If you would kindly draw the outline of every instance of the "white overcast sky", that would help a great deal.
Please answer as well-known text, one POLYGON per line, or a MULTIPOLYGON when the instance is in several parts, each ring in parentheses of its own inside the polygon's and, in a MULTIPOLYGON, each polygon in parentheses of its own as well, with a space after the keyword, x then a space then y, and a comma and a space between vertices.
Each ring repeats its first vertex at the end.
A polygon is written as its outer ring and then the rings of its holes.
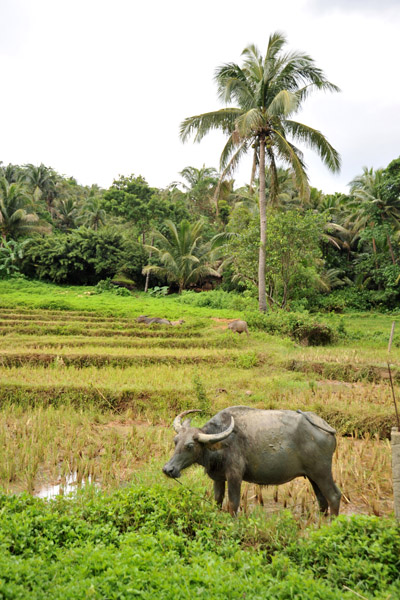
MULTIPOLYGON (((0 0, 0 62, 2 77, 0 96, 0 160, 5 164, 43 163, 85 185, 96 183, 106 189, 119 174, 143 175, 151 186, 162 187, 180 179, 179 172, 186 166, 218 166, 224 139, 221 134, 211 134, 199 144, 179 142, 179 124, 186 117, 220 108, 213 79, 215 68, 226 62, 240 62, 242 49, 254 42, 264 55, 269 35, 278 29, 287 35, 288 48, 308 52, 330 80, 341 88, 341 94, 317 93, 306 101, 304 109, 296 118, 322 131, 343 157, 341 175, 331 175, 312 152, 306 150, 305 157, 311 184, 328 193, 346 190, 346 184, 366 166, 377 168, 385 166, 400 154, 400 0, 216 0, 193 2, 183 0, 0 0)), ((251 164, 244 162, 235 177, 237 185, 248 182, 251 164)))

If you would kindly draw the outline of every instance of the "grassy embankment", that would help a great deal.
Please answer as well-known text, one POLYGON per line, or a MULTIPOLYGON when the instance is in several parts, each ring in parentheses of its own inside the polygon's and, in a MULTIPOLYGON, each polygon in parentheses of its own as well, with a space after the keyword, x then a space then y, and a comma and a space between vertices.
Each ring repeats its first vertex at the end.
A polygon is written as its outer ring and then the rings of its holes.
MULTIPOLYGON (((210 597, 210 589, 216 589, 214 597, 223 597, 222 571, 227 568, 229 585, 234 583, 236 597, 243 597, 243 578, 253 591, 245 597, 261 597, 257 591, 264 580, 272 591, 269 597, 286 598, 292 587, 303 598, 346 598, 346 585, 364 594, 388 590, 396 578, 385 568, 373 576, 374 584, 349 572, 340 580, 335 565, 326 573, 310 549, 310 564, 303 563, 296 545, 300 529, 318 521, 314 499, 306 482, 300 480, 272 489, 263 490, 264 506, 261 513, 254 512, 257 489, 243 485, 243 517, 234 525, 208 504, 210 483, 198 467, 188 470, 181 481, 196 493, 195 497, 162 476, 160 468, 171 452, 171 422, 177 411, 193 407, 203 408, 205 415, 195 421, 198 425, 217 410, 236 403, 269 408, 312 409, 326 418, 340 432, 334 464, 335 477, 344 494, 342 511, 386 515, 392 511, 388 433, 394 418, 384 361, 392 316, 348 315, 329 317, 336 322, 340 319, 349 336, 326 348, 303 347, 288 339, 252 331, 249 339, 225 331, 226 319, 244 317, 245 311, 193 306, 172 297, 158 299, 138 294, 132 297, 119 297, 112 294, 88 295, 89 288, 66 288, 19 281, 0 284, 0 356, 1 446, 0 483, 6 491, 36 491, 47 482, 63 481, 69 473, 76 472, 78 481, 92 477, 105 491, 135 481, 136 487, 116 495, 94 496, 89 505, 102 514, 94 520, 80 512, 88 500, 78 500, 48 508, 40 501, 4 499, 4 519, 23 513, 22 527, 8 528, 2 543, 11 556, 3 561, 13 592, 4 597, 18 597, 18 587, 12 587, 20 576, 40 598, 52 576, 60 597, 79 597, 71 575, 87 549, 96 556, 82 562, 79 590, 93 589, 93 597, 124 597, 129 587, 143 597, 150 597, 152 580, 159 597, 210 597), (154 527, 157 519, 148 508, 138 517, 135 502, 148 492, 156 505, 172 513, 156 535, 148 530, 148 519, 154 527), (48 566, 38 580, 27 582, 25 569, 38 572, 49 559, 46 527, 55 532, 52 553, 63 574, 58 578, 48 566), (144 326, 133 319, 142 313, 186 321, 181 327, 144 326), (162 569, 178 569, 164 580, 169 593, 155 573, 161 547, 165 550, 162 569), (186 565, 194 566, 194 548, 200 556, 198 574, 185 585, 181 581, 189 576, 186 565), (186 503, 196 505, 196 518, 184 527, 186 503), (288 505, 297 521, 275 512, 288 505), (110 523, 122 518, 124 526, 116 532, 110 523), (35 535, 44 540, 40 549, 30 538, 35 535), (139 561, 133 579, 127 566, 139 561), (120 596, 117 563, 122 565, 120 596), (175 533, 184 534, 184 544, 173 537, 175 533), (270 562, 270 554, 278 549, 282 553, 270 562), (132 543, 138 547, 135 560, 131 555, 132 543), (257 546, 257 557, 245 550, 257 546), (311 569, 305 579, 298 569, 311 569), (149 566, 141 570, 140 563, 146 559, 149 566), (97 554, 90 544, 102 546, 97 554), (214 520, 216 531, 206 528, 214 520), (214 537, 223 539, 217 549, 214 537), (271 515, 277 522, 264 522, 271 515), (282 532, 289 527, 289 539, 282 532), (209 563, 207 578, 204 564, 209 563)), ((304 528, 305 544, 335 544, 332 529, 310 535, 304 528)), ((378 544, 377 525, 360 526, 356 519, 351 526, 378 544)), ((396 335, 391 357, 394 374, 398 379, 399 339, 396 335)), ((368 555, 363 569, 372 569, 373 558, 368 555)), ((342 534, 349 525, 337 525, 342 534)))

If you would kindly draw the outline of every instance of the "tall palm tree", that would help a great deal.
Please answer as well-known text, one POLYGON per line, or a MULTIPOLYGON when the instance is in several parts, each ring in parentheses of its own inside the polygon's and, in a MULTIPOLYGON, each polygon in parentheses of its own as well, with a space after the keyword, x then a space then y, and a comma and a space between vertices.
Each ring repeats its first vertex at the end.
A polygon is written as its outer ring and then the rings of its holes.
POLYGON ((46 229, 39 223, 39 217, 34 213, 32 202, 22 183, 9 183, 5 177, 0 177, 0 234, 3 241, 9 238, 15 238, 21 235, 37 231, 43 231, 46 229))
POLYGON ((143 274, 152 273, 166 277, 169 282, 178 283, 180 293, 190 284, 198 282, 202 278, 208 275, 220 276, 218 272, 213 268, 217 257, 217 251, 212 242, 207 243, 203 242, 202 237, 203 222, 200 220, 193 224, 184 219, 177 227, 171 220, 167 220, 165 224, 167 228, 167 236, 158 231, 154 231, 154 245, 146 248, 157 254, 163 266, 147 265, 143 270, 143 274))
POLYGON ((266 246, 266 163, 270 174, 269 198, 272 202, 278 193, 277 160, 281 161, 291 168, 301 197, 307 197, 308 185, 302 153, 293 143, 298 142, 308 145, 317 152, 328 168, 334 172, 340 169, 340 159, 338 153, 328 142, 321 132, 289 118, 294 114, 313 90, 339 91, 336 85, 329 82, 310 56, 299 52, 283 52, 287 38, 281 33, 277 32, 270 36, 266 53, 264 58, 254 44, 245 48, 242 54, 244 58, 242 66, 232 63, 224 64, 216 70, 215 76, 220 100, 227 104, 233 101, 235 106, 187 118, 181 124, 180 136, 184 142, 194 133, 194 141, 199 141, 209 132, 215 129, 221 130, 229 137, 221 155, 221 170, 224 175, 230 174, 245 153, 252 150, 254 170, 258 164, 259 178, 260 235, 258 283, 259 287, 259 309, 266 312, 265 250, 266 246))

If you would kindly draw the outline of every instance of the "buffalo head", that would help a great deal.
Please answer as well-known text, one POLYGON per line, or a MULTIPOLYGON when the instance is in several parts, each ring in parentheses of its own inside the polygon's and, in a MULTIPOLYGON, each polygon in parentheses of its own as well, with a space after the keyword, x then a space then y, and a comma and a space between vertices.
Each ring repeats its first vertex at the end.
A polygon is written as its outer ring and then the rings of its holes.
POLYGON ((204 445, 212 444, 223 440, 230 435, 234 428, 234 420, 231 416, 231 422, 228 428, 219 433, 209 434, 203 432, 198 428, 190 426, 190 419, 186 419, 182 424, 182 418, 190 413, 201 412, 201 410, 196 409, 185 411, 177 416, 172 424, 177 434, 174 439, 175 447, 175 451, 173 456, 164 466, 162 470, 168 476, 174 478, 178 478, 182 470, 197 462, 203 453, 204 445))

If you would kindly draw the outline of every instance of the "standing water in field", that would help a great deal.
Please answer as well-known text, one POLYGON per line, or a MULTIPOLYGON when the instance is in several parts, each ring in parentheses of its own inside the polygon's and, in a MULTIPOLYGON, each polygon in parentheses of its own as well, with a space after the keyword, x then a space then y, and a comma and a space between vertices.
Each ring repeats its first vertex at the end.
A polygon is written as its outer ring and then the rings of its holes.
POLYGON ((78 489, 80 489, 88 484, 94 484, 98 486, 95 482, 91 475, 79 482, 77 478, 77 472, 75 471, 66 476, 65 481, 54 485, 47 485, 43 487, 37 492, 34 495, 41 498, 50 499, 54 498, 59 495, 67 495, 71 493, 76 493, 78 489))

